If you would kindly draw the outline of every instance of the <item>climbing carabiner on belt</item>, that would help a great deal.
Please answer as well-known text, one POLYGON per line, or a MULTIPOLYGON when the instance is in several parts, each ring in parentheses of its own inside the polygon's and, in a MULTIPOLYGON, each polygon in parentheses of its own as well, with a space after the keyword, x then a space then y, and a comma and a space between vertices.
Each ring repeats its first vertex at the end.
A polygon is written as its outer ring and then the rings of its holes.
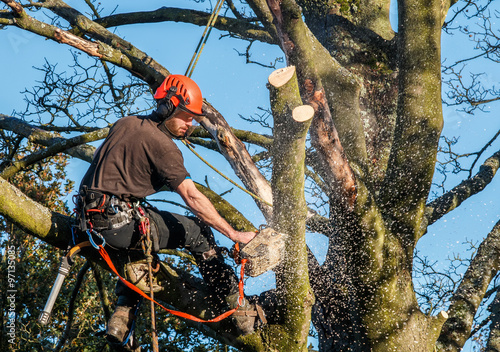
POLYGON ((106 243, 106 242, 103 236, 98 232, 93 229, 86 231, 88 235, 90 243, 95 249, 99 249, 101 247, 99 246, 104 247, 106 243), (101 240, 101 244, 99 245, 95 243, 93 236, 95 236, 99 239, 101 240))

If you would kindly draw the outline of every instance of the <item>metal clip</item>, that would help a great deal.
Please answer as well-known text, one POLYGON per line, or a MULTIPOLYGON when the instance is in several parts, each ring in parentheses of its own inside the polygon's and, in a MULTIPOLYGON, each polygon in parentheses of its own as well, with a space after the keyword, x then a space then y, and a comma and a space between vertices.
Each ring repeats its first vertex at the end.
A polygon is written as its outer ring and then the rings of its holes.
POLYGON ((102 235, 96 231, 92 229, 93 230, 87 230, 88 238, 89 236, 89 241, 91 244, 95 249, 99 249, 100 246, 104 247, 106 243, 106 242, 102 235), (94 242, 93 235, 97 236, 102 242, 100 245, 98 245, 94 242))

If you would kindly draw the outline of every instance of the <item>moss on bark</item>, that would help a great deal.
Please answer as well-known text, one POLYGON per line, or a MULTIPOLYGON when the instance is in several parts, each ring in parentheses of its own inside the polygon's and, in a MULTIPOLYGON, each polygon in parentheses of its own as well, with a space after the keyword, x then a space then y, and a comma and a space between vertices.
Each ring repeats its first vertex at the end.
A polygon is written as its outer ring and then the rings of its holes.
POLYGON ((295 72, 290 80, 280 87, 271 87, 271 104, 274 120, 275 143, 273 147, 273 159, 274 165, 272 177, 273 199, 273 226, 276 230, 287 234, 287 250, 277 275, 277 285, 278 293, 286 303, 281 309, 285 334, 274 335, 272 340, 284 344, 280 350, 305 351, 307 347, 307 338, 309 330, 311 309, 313 298, 307 270, 307 256, 305 240, 305 224, 307 209, 304 194, 305 140, 310 121, 302 122, 296 122, 292 117, 292 109, 302 105, 295 72))

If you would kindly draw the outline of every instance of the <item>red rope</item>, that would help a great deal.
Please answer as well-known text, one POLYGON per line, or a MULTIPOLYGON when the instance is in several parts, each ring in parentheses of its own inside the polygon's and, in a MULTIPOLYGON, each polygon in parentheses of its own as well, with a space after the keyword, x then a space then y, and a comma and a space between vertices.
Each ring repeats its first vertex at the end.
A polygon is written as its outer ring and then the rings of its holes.
POLYGON ((226 318, 231 315, 240 307, 243 302, 244 298, 244 267, 247 259, 241 259, 241 267, 239 285, 238 284, 239 292, 239 297, 237 307, 226 312, 212 319, 204 320, 190 314, 166 308, 155 300, 150 298, 149 296, 136 286, 120 276, 117 270, 111 260, 109 255, 102 245, 99 245, 98 251, 102 257, 106 262, 113 273, 117 275, 122 282, 124 284, 131 289, 143 297, 153 302, 169 313, 173 315, 177 316, 197 322, 204 323, 209 323, 218 322, 226 318))

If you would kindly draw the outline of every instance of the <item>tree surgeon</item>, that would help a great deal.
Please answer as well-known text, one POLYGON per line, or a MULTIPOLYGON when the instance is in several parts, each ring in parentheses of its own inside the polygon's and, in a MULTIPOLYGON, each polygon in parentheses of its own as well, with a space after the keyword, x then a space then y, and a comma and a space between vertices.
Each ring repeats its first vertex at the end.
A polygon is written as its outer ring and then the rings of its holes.
MULTIPOLYGON (((138 221, 137 212, 144 212, 150 220, 153 250, 180 248, 187 248, 196 259, 201 275, 215 296, 232 308, 236 306, 238 298, 238 280, 232 268, 225 263, 210 228, 215 229, 235 242, 246 244, 256 235, 252 232, 239 232, 232 228, 218 213, 208 198, 198 191, 184 165, 182 154, 173 140, 185 137, 193 124, 193 119, 199 122, 203 117, 201 91, 194 81, 183 75, 169 75, 153 95, 157 102, 157 110, 147 116, 126 116, 116 122, 106 139, 96 152, 92 163, 81 183, 79 210, 87 226, 91 226, 103 236, 107 245, 122 252, 140 248, 141 234, 138 221), (145 197, 159 191, 164 186, 178 193, 197 217, 188 217, 160 210, 140 202, 145 197)), ((116 291, 118 298, 115 311, 108 323, 106 334, 110 343, 132 347, 134 343, 129 336, 139 302, 139 295, 118 281, 116 291)), ((246 300, 232 318, 241 335, 251 333, 260 320, 257 315, 263 311, 257 305, 246 300)))

